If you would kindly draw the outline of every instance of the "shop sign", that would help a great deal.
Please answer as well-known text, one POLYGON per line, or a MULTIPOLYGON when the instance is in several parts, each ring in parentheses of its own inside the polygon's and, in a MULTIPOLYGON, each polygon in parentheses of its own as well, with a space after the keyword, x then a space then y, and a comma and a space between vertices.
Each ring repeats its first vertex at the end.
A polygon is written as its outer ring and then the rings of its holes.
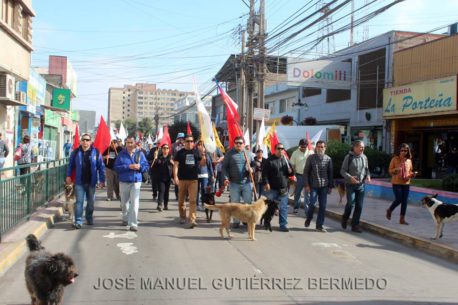
POLYGON ((449 77, 428 81, 415 83, 403 86, 384 89, 383 114, 384 117, 404 116, 411 116, 419 114, 434 113, 457 110, 457 76, 449 77))
POLYGON ((28 104, 33 104, 31 105, 38 106, 44 104, 45 100, 46 86, 46 80, 37 72, 32 68, 30 70, 28 83, 27 84, 27 91, 26 89, 27 94, 28 104))
POLYGON ((52 103, 52 107, 63 109, 69 111, 70 109, 70 97, 71 93, 70 89, 54 89, 53 92, 52 103))
POLYGON ((288 58, 287 68, 288 84, 307 87, 334 89, 350 89, 351 83, 351 62, 343 62, 327 60, 308 61, 298 58, 288 58))
POLYGON ((261 121, 262 119, 267 120, 271 119, 270 118, 271 111, 270 109, 258 108, 254 108, 253 111, 253 120, 257 120, 261 121))

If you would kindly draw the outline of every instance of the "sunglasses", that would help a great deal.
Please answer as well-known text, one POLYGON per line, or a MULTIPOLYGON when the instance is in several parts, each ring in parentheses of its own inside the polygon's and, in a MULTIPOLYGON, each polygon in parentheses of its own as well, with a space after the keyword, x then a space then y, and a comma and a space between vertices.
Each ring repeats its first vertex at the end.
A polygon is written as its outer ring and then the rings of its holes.
POLYGON ((186 140, 185 142, 189 143, 193 143, 195 141, 193 140, 186 140))
POLYGON ((278 150, 284 150, 284 147, 277 147, 279 148, 275 148, 278 150))
POLYGON ((84 138, 84 139, 81 140, 83 141, 91 141, 91 139, 84 138))
POLYGON ((233 142, 237 145, 242 145, 244 143, 242 142, 233 142))
POLYGON ((169 147, 162 147, 162 149, 169 149, 169 147))

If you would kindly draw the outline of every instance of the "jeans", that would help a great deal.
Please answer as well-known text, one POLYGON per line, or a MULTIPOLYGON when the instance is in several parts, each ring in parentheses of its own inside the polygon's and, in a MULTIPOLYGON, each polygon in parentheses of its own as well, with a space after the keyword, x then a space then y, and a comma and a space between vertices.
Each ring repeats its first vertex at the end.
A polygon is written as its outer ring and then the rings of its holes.
MULTIPOLYGON (((294 209, 299 209, 301 204, 300 200, 302 191, 303 190, 305 181, 302 174, 296 174, 296 185, 294 195, 294 209)), ((310 200, 310 194, 306 192, 305 191, 304 200, 304 208, 307 213, 307 208, 309 204, 310 200)))
MULTIPOLYGON (((230 198, 231 202, 238 203, 242 202, 241 201, 241 197, 243 198, 243 202, 247 204, 251 204, 252 202, 252 192, 251 183, 247 182, 242 184, 236 183, 230 183, 230 198)), ((234 218, 233 219, 233 223, 235 224, 239 224, 241 220, 234 218)))
POLYGON ((203 201, 204 195, 205 195, 207 186, 208 186, 209 178, 199 178, 198 181, 198 188, 196 196, 196 204, 199 208, 199 206, 203 206, 203 202, 199 202, 202 201, 203 201))
POLYGON ((168 207, 169 194, 170 184, 171 186, 171 182, 170 180, 168 181, 159 181, 159 185, 158 202, 158 206, 162 206, 163 203, 164 207, 168 207))
POLYGON ((86 204, 85 217, 87 222, 93 222, 93 216, 95 196, 95 186, 90 186, 89 184, 85 184, 81 185, 75 184, 75 194, 76 198, 75 207, 75 224, 83 225, 82 224, 84 202, 85 197, 87 202, 86 204))
POLYGON ((352 226, 356 226, 359 225, 361 213, 362 213, 363 202, 365 193, 365 184, 358 184, 354 185, 350 184, 346 184, 346 191, 347 201, 344 212, 343 217, 344 221, 348 220, 354 205, 355 208, 352 219, 352 226))
POLYGON ((128 222, 128 226, 133 227, 138 227, 138 215, 139 205, 140 191, 142 182, 128 183, 120 182, 120 190, 122 210, 122 220, 128 222))
POLYGON ((400 216, 405 216, 406 214, 407 204, 409 193, 410 186, 409 185, 405 185, 393 184, 392 186, 393 192, 395 196, 395 199, 391 205, 389 209, 392 211, 398 206, 401 204, 401 211, 400 216))
POLYGON ((265 191, 264 190, 264 184, 262 183, 256 183, 256 190, 258 195, 258 199, 257 197, 258 200, 263 194, 264 196, 265 191))
POLYGON ((312 220, 317 199, 319 203, 319 207, 316 224, 317 229, 322 227, 324 223, 326 206, 327 203, 328 187, 322 187, 320 188, 312 188, 311 190, 309 207, 308 207, 306 219, 308 220, 312 220))
POLYGON ((272 200, 276 200, 280 201, 279 210, 279 222, 280 228, 286 228, 288 223, 287 219, 288 213, 288 193, 281 195, 279 190, 277 190, 271 189, 266 195, 268 199, 272 200))

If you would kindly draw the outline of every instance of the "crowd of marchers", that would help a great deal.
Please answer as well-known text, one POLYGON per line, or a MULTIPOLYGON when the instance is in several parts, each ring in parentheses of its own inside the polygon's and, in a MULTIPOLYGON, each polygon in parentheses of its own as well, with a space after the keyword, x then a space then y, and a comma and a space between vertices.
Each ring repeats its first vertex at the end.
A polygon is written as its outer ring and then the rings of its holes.
MULTIPOLYGON (((326 142, 321 140, 311 144, 305 139, 301 139, 298 147, 288 159, 283 143, 277 143, 266 159, 261 149, 252 150, 242 137, 235 137, 232 148, 225 152, 218 148, 213 152, 208 152, 203 141, 196 141, 191 134, 178 133, 176 140, 171 146, 167 143, 159 145, 139 142, 132 135, 123 140, 112 140, 110 146, 102 153, 93 147, 91 134, 82 134, 80 146, 70 154, 66 183, 74 185, 76 198, 73 223, 74 229, 80 229, 83 224, 83 213, 87 225, 94 225, 94 205, 96 188, 106 186, 107 201, 119 200, 122 213, 121 224, 132 231, 138 231, 138 217, 140 202, 140 192, 142 184, 151 184, 152 201, 156 202, 158 211, 169 210, 169 195, 172 185, 178 205, 179 223, 185 227, 191 229, 197 226, 197 213, 204 209, 205 193, 216 193, 218 197, 224 191, 229 192, 229 202, 250 204, 261 196, 279 202, 279 231, 288 232, 288 205, 290 189, 294 196, 293 213, 297 213, 302 205, 305 210, 305 227, 309 227, 314 217, 316 204, 318 208, 315 222, 317 231, 326 232, 324 225, 327 197, 335 186, 332 159, 326 152, 326 142), (87 206, 83 212, 84 200, 87 206)), ((356 140, 342 162, 339 173, 346 191, 347 201, 341 223, 343 229, 347 229, 347 223, 351 215, 351 228, 353 232, 361 233, 360 218, 363 207, 365 192, 365 184, 371 180, 368 159, 364 153, 364 143, 356 140)), ((409 146, 403 143, 389 164, 389 172, 392 176, 392 185, 395 199, 386 213, 386 218, 391 219, 392 211, 401 204, 400 223, 407 224, 405 219, 410 180, 414 176, 409 146)), ((239 220, 233 219, 232 228, 241 227, 239 220)))

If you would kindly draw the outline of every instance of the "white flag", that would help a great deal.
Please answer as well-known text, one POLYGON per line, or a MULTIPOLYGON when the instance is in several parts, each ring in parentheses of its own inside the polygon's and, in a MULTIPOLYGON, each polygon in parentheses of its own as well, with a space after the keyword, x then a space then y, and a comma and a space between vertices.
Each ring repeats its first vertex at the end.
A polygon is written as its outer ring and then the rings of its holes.
POLYGON ((263 117, 260 127, 259 132, 259 136, 257 136, 257 141, 258 149, 262 149, 263 151, 263 156, 264 158, 268 158, 268 152, 267 147, 264 143, 264 139, 266 135, 265 128, 264 119, 263 117))
POLYGON ((311 140, 313 144, 314 147, 318 141, 319 141, 323 131, 323 129, 319 130, 311 139, 311 140))
POLYGON ((122 122, 121 122, 119 131, 117 137, 118 135, 118 138, 122 140, 124 143, 124 141, 127 137, 126 131, 124 127, 122 122))
POLYGON ((201 100, 195 81, 194 82, 194 89, 196 101, 197 114, 201 135, 201 139, 204 143, 207 152, 212 153, 216 152, 216 142, 214 137, 212 125, 211 118, 201 100))

